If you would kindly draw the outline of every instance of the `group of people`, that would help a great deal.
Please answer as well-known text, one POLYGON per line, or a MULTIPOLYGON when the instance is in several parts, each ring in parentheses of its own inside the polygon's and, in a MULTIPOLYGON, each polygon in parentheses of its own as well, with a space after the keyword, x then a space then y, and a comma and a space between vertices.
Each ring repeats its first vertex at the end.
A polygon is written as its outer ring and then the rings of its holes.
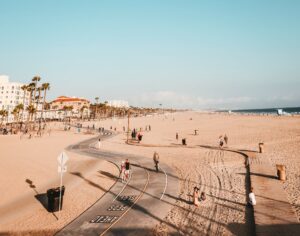
POLYGON ((222 135, 219 136, 219 147, 221 148, 224 146, 224 142, 227 147, 228 143, 228 136, 225 134, 224 136, 222 135))
POLYGON ((132 139, 134 139, 138 138, 138 141, 141 142, 142 140, 143 135, 139 132, 139 134, 135 128, 134 128, 131 134, 132 139))
POLYGON ((206 196, 205 192, 201 192, 201 194, 199 193, 200 189, 199 188, 195 186, 194 188, 193 197, 193 203, 195 206, 199 206, 200 205, 200 201, 204 201, 206 200, 206 196))
MULTIPOLYGON (((206 196, 205 192, 201 192, 201 194, 199 193, 200 189, 199 188, 195 186, 194 188, 193 197, 193 203, 195 206, 199 206, 200 205, 200 201, 204 201, 206 200, 206 196)), ((250 207, 252 207, 256 205, 256 199, 255 195, 253 191, 254 190, 253 187, 251 187, 249 195, 249 201, 247 202, 247 206, 250 207)))
MULTIPOLYGON (((125 160, 127 161, 122 161, 121 164, 121 179, 123 183, 126 183, 129 179, 131 175, 131 165, 128 159, 125 160)), ((160 171, 159 170, 159 154, 156 152, 154 152, 153 157, 153 159, 155 167, 156 172, 160 171)))

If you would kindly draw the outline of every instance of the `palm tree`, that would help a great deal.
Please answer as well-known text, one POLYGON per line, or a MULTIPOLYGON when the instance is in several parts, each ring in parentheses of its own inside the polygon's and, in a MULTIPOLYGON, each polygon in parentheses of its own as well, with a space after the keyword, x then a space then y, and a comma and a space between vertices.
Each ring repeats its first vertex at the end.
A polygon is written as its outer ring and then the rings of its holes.
MULTIPOLYGON (((41 91, 44 89, 42 87, 38 87, 37 89, 36 87, 36 92, 37 90, 38 94, 35 98, 36 102, 36 111, 38 111, 39 106, 38 108, 40 102, 41 96, 41 91)), ((36 117, 37 113, 35 113, 35 116, 34 121, 36 121, 36 117)))
POLYGON ((29 85, 28 83, 27 90, 30 94, 29 99, 29 104, 27 105, 31 105, 32 103, 33 93, 35 90, 35 83, 30 83, 29 85))
MULTIPOLYGON (((37 84, 41 79, 41 77, 39 76, 34 76, 32 80, 32 82, 33 82, 35 86, 34 87, 34 93, 33 96, 34 94, 34 99, 37 99, 36 98, 37 84)), ((35 100, 34 100, 34 104, 35 104, 35 100)), ((37 109, 37 104, 36 107, 37 109)))
POLYGON ((89 108, 85 105, 83 106, 82 106, 80 110, 81 114, 81 119, 83 119, 83 114, 85 110, 85 109, 89 108))
POLYGON ((14 117, 14 121, 17 121, 18 123, 18 114, 19 112, 17 107, 15 107, 11 113, 14 117))
POLYGON ((16 117, 14 117, 17 122, 19 122, 20 115, 20 111, 23 110, 24 110, 24 105, 22 104, 18 104, 14 109, 12 112, 12 114, 16 117))
POLYGON ((0 110, 1 122, 1 127, 4 119, 4 114, 5 110, 1 109, 3 110, 0 110))
POLYGON ((31 104, 27 107, 26 111, 27 110, 29 114, 28 119, 29 120, 27 121, 32 120, 34 113, 35 115, 36 110, 33 104, 31 104))
POLYGON ((69 116, 69 123, 71 120, 72 115, 73 117, 73 106, 72 105, 70 106, 65 105, 62 109, 63 110, 65 114, 64 119, 68 118, 67 116, 67 112, 70 111, 71 111, 71 115, 69 116))
POLYGON ((98 106, 99 97, 97 97, 95 98, 96 102, 95 115, 96 117, 98 112, 98 110, 97 112, 98 108, 97 110, 98 106))
POLYGON ((0 111, 0 115, 2 119, 1 120, 1 127, 4 120, 6 116, 7 118, 8 116, 8 111, 3 109, 1 110, 0 111))
POLYGON ((23 120, 25 105, 25 101, 26 93, 28 90, 28 86, 27 85, 23 85, 21 88, 23 91, 23 103, 22 116, 22 120, 23 120))
POLYGON ((43 118, 43 114, 45 109, 46 98, 47 90, 51 89, 50 88, 50 84, 48 83, 43 83, 42 86, 44 93, 43 103, 42 110, 41 118, 43 118))

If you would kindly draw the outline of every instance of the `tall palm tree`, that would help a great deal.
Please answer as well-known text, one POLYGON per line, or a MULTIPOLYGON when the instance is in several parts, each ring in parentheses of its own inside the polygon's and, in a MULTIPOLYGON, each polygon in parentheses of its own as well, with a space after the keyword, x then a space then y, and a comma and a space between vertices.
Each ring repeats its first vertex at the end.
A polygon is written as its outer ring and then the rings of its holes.
MULTIPOLYGON (((38 112, 38 108, 40 107, 38 107, 40 102, 41 96, 41 91, 44 89, 41 87, 39 87, 35 90, 37 90, 38 94, 36 97, 36 109, 38 112)), ((36 120, 36 117, 37 113, 35 115, 35 119, 33 120, 36 120)))
POLYGON ((23 121, 23 119, 25 106, 25 102, 26 94, 28 90, 28 86, 27 85, 23 85, 21 88, 23 91, 23 104, 22 115, 21 116, 23 121))
POLYGON ((30 94, 29 99, 29 104, 27 105, 32 105, 33 96, 33 92, 34 92, 36 88, 35 87, 35 83, 31 83, 27 85, 27 90, 30 94))
POLYGON ((42 86, 44 93, 43 102, 42 111, 41 118, 43 118, 43 114, 45 109, 46 98, 47 90, 50 90, 50 84, 48 83, 43 83, 42 86))
MULTIPOLYGON (((37 86, 38 82, 42 79, 41 78, 40 76, 35 76, 32 78, 32 82, 35 84, 34 91, 34 95, 33 93, 34 97, 34 102, 33 102, 35 105, 36 97, 36 92, 38 87, 37 86)), ((37 108, 37 103, 36 105, 36 110, 37 108)))

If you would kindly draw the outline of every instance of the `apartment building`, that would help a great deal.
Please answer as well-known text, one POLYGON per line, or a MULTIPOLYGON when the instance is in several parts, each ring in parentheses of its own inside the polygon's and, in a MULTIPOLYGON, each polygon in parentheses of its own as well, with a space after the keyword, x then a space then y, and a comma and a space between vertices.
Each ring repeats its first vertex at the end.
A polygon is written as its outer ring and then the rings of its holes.
MULTIPOLYGON (((11 113, 18 104, 23 104, 24 102, 25 111, 28 104, 29 106, 29 101, 30 93, 26 91, 25 92, 20 88, 24 85, 23 83, 15 82, 10 82, 9 80, 9 76, 4 75, 0 75, 0 110, 6 110, 8 111, 8 115, 7 122, 12 122, 14 121, 14 117, 11 113)), ((27 113, 25 112, 21 118, 22 120, 26 119, 27 113)))

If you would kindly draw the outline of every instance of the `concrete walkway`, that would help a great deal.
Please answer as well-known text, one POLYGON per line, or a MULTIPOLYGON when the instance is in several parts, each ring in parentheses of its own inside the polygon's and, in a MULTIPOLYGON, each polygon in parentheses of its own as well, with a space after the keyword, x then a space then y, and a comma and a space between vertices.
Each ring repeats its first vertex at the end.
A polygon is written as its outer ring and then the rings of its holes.
POLYGON ((281 236, 285 235, 292 236, 300 235, 300 225, 290 203, 287 199, 287 196, 283 188, 282 182, 277 179, 277 172, 275 167, 271 165, 269 160, 265 155, 253 153, 246 153, 249 157, 249 162, 251 186, 254 188, 254 192, 256 196, 257 204, 254 208, 254 215, 256 231, 256 235, 263 236, 281 236))
MULTIPOLYGON (((154 171, 154 165, 152 159, 139 156, 129 156, 124 154, 113 152, 106 152, 93 148, 92 144, 96 142, 98 138, 93 138, 69 147, 68 149, 77 153, 103 159, 114 163, 119 166, 122 160, 129 159, 132 165, 132 175, 128 183, 123 183, 119 180, 108 192, 91 207, 86 211, 56 234, 57 236, 68 235, 147 235, 151 235, 156 224, 162 221, 174 204, 178 195, 179 181, 173 174, 172 170, 168 165, 161 164, 160 172, 154 171)), ((109 137, 111 133, 104 133, 107 135, 101 137, 102 140, 109 137)))

